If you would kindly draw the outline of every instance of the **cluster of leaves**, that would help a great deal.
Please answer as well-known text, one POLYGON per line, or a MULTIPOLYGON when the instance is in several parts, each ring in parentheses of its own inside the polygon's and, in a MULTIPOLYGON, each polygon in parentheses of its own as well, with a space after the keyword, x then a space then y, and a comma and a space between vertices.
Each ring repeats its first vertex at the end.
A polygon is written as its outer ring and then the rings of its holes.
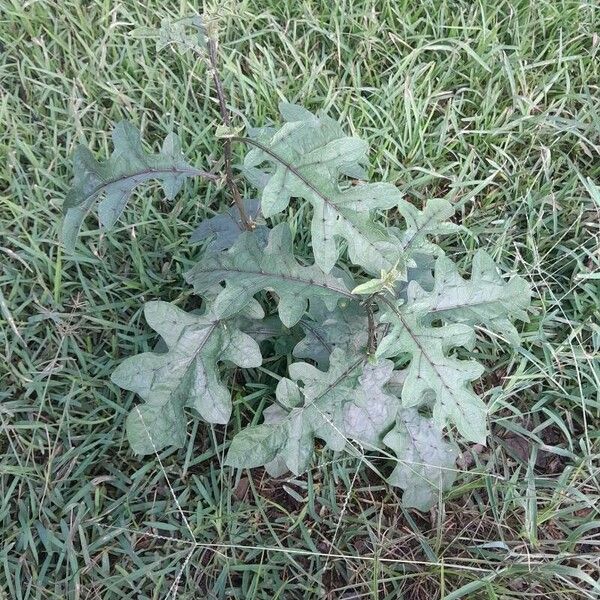
MULTIPOLYGON (((455 480, 456 432, 467 442, 485 443, 487 432, 486 406, 472 387, 485 368, 471 357, 478 325, 516 344, 519 338, 512 320, 526 320, 530 291, 523 278, 502 279, 492 259, 482 250, 474 256, 470 279, 465 279, 436 243, 438 236, 456 231, 451 204, 434 198, 420 210, 405 200, 394 184, 366 182, 367 145, 358 138, 346 136, 338 122, 322 114, 315 115, 298 106, 285 103, 280 107, 283 124, 252 130, 248 138, 230 137, 250 147, 240 169, 258 195, 244 200, 245 219, 233 208, 199 224, 192 241, 204 243, 202 255, 185 277, 204 302, 203 312, 188 313, 167 302, 149 302, 145 307, 146 322, 163 338, 166 349, 127 358, 111 376, 114 384, 137 393, 144 402, 135 407, 127 421, 127 437, 136 454, 146 454, 186 443, 187 407, 208 423, 225 424, 230 418, 232 404, 226 380, 229 364, 248 370, 262 365, 261 345, 269 335, 288 336, 291 329, 303 330, 304 338, 292 349, 295 360, 274 388, 273 403, 263 411, 263 424, 245 427, 232 439, 226 463, 239 468, 264 466, 273 476, 309 469, 317 438, 333 451, 369 452, 395 464, 388 481, 404 490, 404 504, 424 510, 455 480), (310 205, 310 236, 314 265, 298 257, 289 223, 268 226, 271 219, 286 210, 291 202, 310 205), (282 327, 260 327, 275 316, 264 313, 274 300, 282 327)), ((86 148, 76 151, 75 181, 65 203, 64 240, 71 248, 86 213, 98 202, 99 223, 108 228, 115 222, 136 185, 151 178, 159 178, 168 198, 178 192, 185 178, 206 174, 185 161, 176 136, 169 134, 159 154, 145 153, 138 132, 128 123, 118 123, 113 134, 114 152, 106 162, 97 162, 86 148)))

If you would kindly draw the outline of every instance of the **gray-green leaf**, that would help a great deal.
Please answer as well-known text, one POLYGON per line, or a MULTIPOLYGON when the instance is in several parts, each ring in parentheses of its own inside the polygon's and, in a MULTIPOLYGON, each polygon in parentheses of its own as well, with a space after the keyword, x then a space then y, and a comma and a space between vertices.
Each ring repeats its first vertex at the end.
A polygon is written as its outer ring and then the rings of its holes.
POLYGON ((471 441, 486 443, 486 406, 472 389, 471 382, 481 376, 484 368, 474 360, 462 360, 448 353, 451 349, 462 346, 470 349, 475 341, 474 322, 489 323, 493 328, 506 327, 511 318, 526 318, 525 310, 529 303, 528 288, 524 281, 516 278, 507 283, 500 279, 492 262, 484 253, 478 253, 473 269, 473 277, 469 282, 462 279, 448 258, 440 257, 436 265, 434 289, 428 293, 412 281, 408 288, 408 302, 384 310, 381 321, 392 324, 391 329, 378 346, 377 355, 383 357, 395 357, 407 352, 411 358, 402 392, 403 405, 407 407, 420 405, 429 393, 434 395, 433 418, 438 426, 442 426, 448 421, 454 423, 461 434, 471 441), (432 323, 440 318, 451 323, 433 327, 432 323))
POLYGON ((349 401, 343 405, 343 430, 346 437, 359 442, 369 450, 381 447, 384 434, 394 422, 400 404, 397 397, 388 392, 387 387, 392 377, 394 365, 391 361, 379 359, 375 364, 366 363, 351 396, 349 401))
POLYGON ((251 435, 243 431, 234 438, 227 460, 228 464, 239 467, 267 465, 270 471, 282 474, 284 465, 295 474, 305 471, 309 466, 314 447, 314 438, 323 439, 331 449, 339 451, 344 448, 348 439, 356 440, 370 449, 381 447, 383 436, 392 425, 399 405, 398 399, 385 391, 385 386, 391 376, 393 368, 391 361, 381 360, 376 364, 367 364, 364 357, 348 356, 339 347, 331 354, 329 371, 324 372, 306 363, 295 363, 289 366, 290 379, 282 378, 277 387, 276 394, 278 403, 267 408, 264 413, 265 424, 252 428, 251 435), (258 443, 261 447, 254 450, 253 443, 258 443), (305 384, 301 388, 297 382, 305 384))
POLYGON ((446 257, 440 257, 436 262, 435 268, 434 287, 432 292, 425 292, 417 286, 410 287, 412 302, 417 303, 421 300, 427 305, 431 319, 441 318, 446 321, 474 325, 484 324, 504 337, 513 344, 517 345, 520 341, 520 337, 511 320, 517 319, 528 322, 527 309, 530 303, 531 293, 530 287, 523 278, 516 276, 507 281, 500 276, 493 260, 484 250, 478 250, 474 257, 472 265, 472 274, 469 280, 463 279, 454 263, 446 257))
POLYGON ((442 250, 434 243, 429 240, 429 236, 447 235, 464 229, 463 227, 448 221, 454 214, 454 208, 446 199, 429 199, 421 211, 408 202, 399 203, 398 208, 405 221, 405 229, 401 231, 394 229, 407 256, 413 255, 416 251, 422 254, 438 256, 442 250))
POLYGON ((408 407, 422 404, 428 392, 434 392, 436 400, 433 409, 433 418, 440 427, 450 420, 467 439, 480 443, 485 443, 486 433, 486 408, 483 402, 473 391, 470 382, 480 377, 484 369, 477 361, 459 359, 448 355, 448 351, 459 346, 471 348, 475 340, 474 330, 466 325, 458 324, 435 327, 425 324, 427 312, 409 303, 385 312, 381 320, 392 324, 392 328, 381 342, 377 350, 377 356, 394 357, 407 352, 411 357, 402 391, 403 405, 408 407))
POLYGON ((403 409, 398 414, 395 426, 385 437, 383 443, 394 451, 398 460, 396 466, 388 479, 389 483, 404 489, 403 504, 408 507, 413 507, 423 511, 427 510, 436 503, 442 491, 451 487, 456 478, 456 470, 455 463, 458 453, 456 446, 444 440, 441 430, 435 426, 431 419, 421 416, 416 409, 403 409))
POLYGON ((267 464, 275 459, 285 441, 286 430, 281 427, 268 424, 248 427, 238 433, 233 439, 228 452, 226 464, 230 466, 241 468, 252 468, 262 466, 267 464))
POLYGON ((145 316, 149 324, 164 339, 169 352, 159 354, 150 352, 131 357, 122 362, 113 373, 111 379, 118 386, 137 393, 146 402, 135 407, 127 419, 127 435, 133 450, 139 454, 148 454, 169 446, 181 447, 185 444, 186 428, 185 407, 194 408, 205 421, 212 423, 228 423, 231 411, 230 391, 220 380, 218 362, 229 361, 243 368, 259 367, 262 362, 259 345, 248 335, 237 329, 234 323, 220 320, 210 308, 202 315, 190 314, 167 302, 150 302, 145 305, 145 316))
POLYGON ((258 129, 257 138, 267 150, 255 148, 248 152, 244 162, 245 169, 255 169, 266 161, 273 166, 262 192, 262 209, 265 216, 270 217, 284 210, 292 197, 304 198, 313 205, 313 216, 311 228, 312 244, 315 261, 325 272, 329 272, 337 262, 339 252, 335 237, 344 238, 347 242, 350 259, 372 273, 390 269, 404 257, 397 239, 370 218, 370 211, 398 206, 402 196, 396 187, 387 183, 364 184, 342 187, 340 178, 351 173, 363 172, 362 165, 366 160, 367 145, 357 138, 345 136, 338 123, 327 116, 316 116, 298 107, 284 104, 280 108, 287 122, 278 129, 258 129))
POLYGON ((170 45, 174 45, 181 54, 189 50, 200 50, 205 48, 206 44, 206 29, 200 16, 197 15, 174 20, 168 19, 162 19, 159 31, 158 29, 156 46, 158 52, 170 45))
POLYGON ((73 250, 78 232, 86 215, 101 194, 103 195, 98 206, 99 223, 106 228, 112 227, 121 214, 135 187, 145 181, 152 179, 160 180, 166 196, 169 200, 177 194, 186 178, 205 174, 187 163, 182 153, 178 137, 172 133, 167 136, 159 153, 151 154, 144 151, 139 131, 125 120, 115 126, 112 134, 114 150, 108 160, 99 163, 85 146, 80 146, 76 149, 74 157, 74 177, 73 184, 66 197, 63 206, 65 214, 62 231, 62 238, 66 248, 73 250))
MULTIPOLYGON (((191 234, 190 243, 207 242, 205 250, 220 251, 230 249, 238 238, 245 230, 237 206, 230 206, 222 213, 202 221, 191 234)), ((244 204, 245 212, 251 221, 256 224, 254 232, 259 234, 266 242, 268 235, 268 229, 263 223, 257 222, 260 218, 260 202, 255 199, 245 199, 244 204)))
POLYGON ((348 301, 342 300, 333 311, 329 311, 323 304, 315 302, 311 307, 309 314, 303 317, 299 323, 305 334, 304 338, 297 343, 293 350, 293 354, 296 358, 314 360, 321 369, 327 369, 329 364, 329 356, 336 347, 341 347, 350 355, 357 355, 365 352, 368 340, 368 321, 365 309, 361 307, 358 301, 348 301))
POLYGON ((326 275, 316 266, 305 267, 300 265, 294 256, 291 232, 287 224, 281 224, 272 229, 267 247, 262 244, 259 236, 251 231, 242 233, 232 248, 226 252, 205 254, 185 277, 199 294, 221 282, 226 282, 226 286, 216 299, 214 305, 215 313, 223 318, 233 315, 240 311, 258 291, 265 289, 275 291, 279 298, 278 310, 281 320, 288 328, 296 324, 305 312, 309 301, 317 299, 322 300, 331 311, 340 299, 353 297, 342 280, 330 275, 326 275))

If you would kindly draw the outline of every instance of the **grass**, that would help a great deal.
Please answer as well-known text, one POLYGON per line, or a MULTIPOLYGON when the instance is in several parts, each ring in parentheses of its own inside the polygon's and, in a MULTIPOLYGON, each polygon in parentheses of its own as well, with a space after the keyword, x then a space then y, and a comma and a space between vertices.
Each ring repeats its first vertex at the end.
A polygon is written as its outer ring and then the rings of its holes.
MULTIPOLYGON (((427 515, 404 510, 399 494, 371 476, 360 459, 318 453, 315 468, 301 478, 274 482, 259 471, 239 474, 221 466, 229 435, 192 420, 188 447, 139 461, 124 441, 123 420, 136 400, 109 383, 109 374, 120 359, 147 348, 156 341, 140 316, 143 301, 160 298, 188 306, 194 301, 181 276, 198 252, 185 241, 195 223, 225 203, 222 188, 194 182, 169 206, 157 190, 138 195, 113 233, 100 235, 91 219, 75 257, 63 253, 57 239, 61 203, 70 178, 70 156, 76 141, 107 154, 111 124, 124 116, 142 127, 145 138, 155 141, 173 128, 180 132, 186 153, 198 166, 219 168, 220 148, 213 135, 219 116, 205 68, 191 56, 156 52, 152 41, 131 35, 137 27, 156 27, 163 17, 190 13, 185 2, 30 1, 4 0, 0 24, 0 599, 222 598, 561 599, 598 598, 600 566, 600 407, 598 246, 600 201, 600 10, 594 0, 484 1, 343 0, 338 3, 278 0, 226 2, 208 8, 220 17, 224 84, 238 120, 260 125, 275 117, 281 98, 326 110, 371 144, 372 176, 393 181, 417 204, 428 197, 445 197, 459 206, 459 220, 473 232, 446 241, 445 250, 467 269, 475 248, 485 247, 507 271, 523 273, 534 287, 534 314, 523 330, 523 346, 512 351, 482 331, 488 373, 481 384, 491 411, 493 435, 485 452, 475 456, 443 503, 427 515)), ((259 410, 272 390, 272 379, 263 371, 254 384, 236 389, 233 427, 259 410)))

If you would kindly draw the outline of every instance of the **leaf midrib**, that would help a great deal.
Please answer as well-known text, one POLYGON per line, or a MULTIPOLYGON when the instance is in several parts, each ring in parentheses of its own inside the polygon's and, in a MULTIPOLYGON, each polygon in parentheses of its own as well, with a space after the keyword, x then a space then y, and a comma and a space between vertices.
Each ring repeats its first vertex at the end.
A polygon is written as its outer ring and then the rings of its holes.
MULTIPOLYGON (((199 346, 192 354, 186 365, 184 373, 179 382, 175 387, 170 396, 170 400, 177 392, 178 394, 182 385, 183 385, 190 368, 192 364, 200 354, 219 325, 221 321, 217 320, 211 323, 204 337, 199 346)), ((186 327, 176 342, 179 343, 184 334, 186 329, 194 327, 198 325, 191 325, 186 327)), ((187 406, 187 401, 186 403, 182 406, 187 406)))
POLYGON ((464 411, 460 402, 453 390, 447 385, 437 367, 438 366, 427 353, 424 347, 420 342, 417 335, 413 331, 400 312, 394 309, 395 313, 419 350, 433 369, 442 385, 448 392, 449 394, 454 400, 455 405, 464 417, 464 411))
MULTIPOLYGON (((303 412, 309 408, 317 405, 316 403, 328 394, 344 380, 358 367, 366 361, 366 357, 361 357, 347 368, 330 384, 324 390, 311 400, 309 404, 304 404, 303 406, 292 409, 289 411, 282 423, 289 420, 293 412, 298 411, 303 412)), ((305 398, 304 391, 302 393, 305 398)), ((322 411, 317 407, 317 410, 322 411)))
POLYGON ((155 175, 184 174, 190 176, 199 176, 203 174, 203 171, 192 168, 181 168, 173 167, 168 169, 157 169, 151 168, 130 173, 104 181, 93 189, 92 191, 84 195, 84 199, 76 204, 64 206, 66 209, 75 208, 84 204, 90 199, 101 192, 108 187, 116 183, 142 176, 155 175))
POLYGON ((267 146, 256 140, 249 138, 234 137, 233 140, 253 145, 262 150, 293 174, 315 193, 331 208, 335 211, 339 218, 349 225, 351 229, 361 236, 376 254, 383 258, 387 265, 392 266, 394 265, 380 249, 348 218, 344 214, 332 200, 309 181, 301 172, 271 149, 267 146))
MULTIPOLYGON (((300 283, 307 286, 311 286, 330 291, 351 299, 357 298, 356 296, 349 291, 323 284, 320 284, 315 281, 306 280, 299 277, 292 276, 288 276, 281 274, 263 272, 265 271, 246 270, 231 268, 219 267, 221 268, 207 269, 199 269, 198 267, 196 272, 205 273, 217 273, 222 272, 226 274, 228 273, 245 274, 260 277, 279 279, 284 281, 300 283)), ((228 279, 225 275, 223 279, 228 279)))
POLYGON ((502 299, 495 298, 497 299, 487 299, 472 303, 456 304, 443 308, 435 307, 427 310, 430 313, 437 313, 444 312, 452 310, 461 309, 465 309, 495 303, 502 302, 502 299))

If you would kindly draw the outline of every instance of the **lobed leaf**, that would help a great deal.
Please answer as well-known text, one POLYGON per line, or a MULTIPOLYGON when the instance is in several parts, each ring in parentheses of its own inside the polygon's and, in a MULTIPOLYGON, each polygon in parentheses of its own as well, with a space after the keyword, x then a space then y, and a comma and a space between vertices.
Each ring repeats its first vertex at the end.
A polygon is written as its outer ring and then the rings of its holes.
POLYGON ((474 360, 463 360, 449 354, 450 350, 459 347, 472 348, 475 341, 474 323, 484 322, 495 328, 504 327, 511 318, 526 318, 525 310, 529 303, 529 290, 523 280, 516 278, 506 283, 497 275, 495 266, 486 254, 479 252, 474 262, 472 280, 466 281, 459 276, 455 266, 447 258, 441 257, 436 264, 433 291, 426 292, 413 281, 408 285, 408 300, 384 310, 380 321, 391 324, 391 328, 377 348, 377 357, 395 357, 407 352, 411 358, 402 392, 403 405, 407 407, 420 405, 428 393, 434 396, 433 419, 441 427, 448 421, 453 422, 461 434, 471 441, 485 444, 486 432, 486 406, 472 389, 471 382, 481 376, 484 367, 474 360), (433 327, 432 322, 440 318, 451 323, 433 327))
POLYGON ((442 254, 441 249, 429 240, 429 236, 445 235, 461 231, 464 227, 448 221, 454 214, 454 208, 447 200, 436 198, 427 201, 422 211, 418 210, 415 206, 407 202, 403 202, 398 205, 398 210, 404 218, 406 226, 405 230, 393 229, 400 241, 401 247, 408 256, 417 253, 436 256, 442 254))
POLYGON ((218 362, 229 361, 243 368, 259 367, 263 361, 256 341, 236 327, 235 323, 220 320, 210 308, 203 315, 189 314, 168 302, 147 302, 144 312, 149 325, 161 335, 168 349, 166 353, 159 354, 150 352, 131 357, 122 362, 112 374, 111 380, 121 388, 135 392, 145 401, 134 409, 127 417, 127 435, 133 450, 139 454, 148 454, 169 446, 181 447, 185 444, 186 426, 185 407, 195 409, 206 422, 213 423, 228 423, 231 411, 230 391, 220 380, 218 362))
POLYGON ((383 439, 383 443, 394 451, 398 461, 388 480, 390 484, 404 489, 403 505, 425 511, 434 505, 443 490, 450 489, 456 478, 455 462, 458 454, 457 446, 444 440, 442 433, 434 424, 431 419, 421 416, 416 409, 404 409, 399 412, 395 426, 383 439))
POLYGON ((403 258, 396 239, 370 217, 370 211, 398 206, 402 196, 395 186, 386 183, 364 184, 342 188, 339 181, 342 176, 364 175, 362 164, 366 161, 367 145, 359 139, 346 136, 337 122, 326 116, 316 116, 299 107, 284 104, 279 107, 287 121, 280 129, 265 128, 256 131, 256 141, 263 147, 252 149, 245 157, 244 170, 253 172, 256 180, 256 169, 265 162, 271 163, 273 167, 262 190, 262 209, 265 216, 270 217, 284 210, 292 197, 304 198, 312 204, 313 214, 311 227, 312 245, 316 263, 326 272, 330 272, 338 259, 339 251, 335 237, 346 239, 350 259, 372 273, 390 269, 403 258))
POLYGON ((271 231, 267 247, 262 243, 260 236, 253 232, 243 232, 228 252, 207 252, 185 276, 187 281, 193 285, 196 293, 200 294, 222 282, 227 283, 214 302, 215 313, 222 318, 231 316, 242 310, 257 292, 264 289, 274 291, 278 296, 279 315, 284 325, 290 327, 297 323, 306 311, 309 301, 320 300, 332 311, 340 299, 353 297, 343 280, 330 275, 326 275, 316 266, 305 267, 300 265, 294 256, 291 232, 287 224, 280 224, 271 231))
POLYGON ((471 279, 467 280, 462 278, 455 264, 446 257, 441 257, 436 261, 433 291, 425 292, 417 286, 411 286, 411 301, 417 303, 422 300, 428 307, 430 319, 440 318, 446 321, 471 325, 485 324, 515 345, 519 344, 520 337, 511 320, 517 319, 528 322, 527 312, 531 297, 530 287, 523 278, 516 276, 507 281, 502 279, 492 258, 484 250, 478 250, 473 258, 471 279))
POLYGON ((282 472, 283 465, 296 475, 308 469, 313 451, 315 437, 324 440, 330 449, 341 451, 350 438, 370 448, 380 447, 386 430, 393 424, 399 404, 398 399, 385 391, 385 385, 392 375, 393 365, 392 361, 381 360, 374 364, 367 364, 364 356, 348 356, 342 349, 338 348, 331 353, 329 370, 324 372, 307 363, 295 363, 289 366, 290 379, 283 378, 277 386, 276 395, 278 403, 264 410, 265 424, 244 429, 233 438, 226 462, 232 466, 249 468, 268 464, 271 471, 282 472), (298 385, 299 380, 304 384, 302 388, 298 385))
POLYGON ((139 131, 127 121, 121 121, 115 127, 112 134, 114 150, 109 159, 103 162, 98 162, 87 148, 80 146, 76 149, 74 157, 74 178, 72 187, 67 194, 63 205, 64 217, 62 232, 62 239, 66 247, 71 250, 74 248, 77 235, 86 215, 96 202, 99 196, 103 196, 98 205, 98 215, 101 226, 108 228, 112 227, 118 219, 133 191, 140 183, 153 179, 160 179, 166 197, 172 199, 180 190, 186 178, 206 174, 187 163, 182 153, 178 137, 172 133, 167 136, 159 153, 151 154, 144 151, 139 131))
POLYGON ((306 199, 313 207, 311 230, 312 245, 316 263, 327 273, 332 269, 339 257, 338 237, 346 241, 349 259, 372 275, 397 269, 405 279, 407 267, 412 266, 415 252, 438 255, 442 252, 428 237, 450 233, 462 228, 447 221, 454 213, 453 207, 445 200, 438 199, 430 200, 422 211, 403 200, 402 195, 395 186, 384 183, 350 185, 348 177, 364 179, 367 145, 358 138, 346 136, 338 123, 325 115, 315 115, 296 105, 284 103, 279 106, 285 122, 279 129, 271 127, 256 129, 251 132, 255 147, 246 156, 242 170, 253 184, 262 191, 262 211, 267 218, 286 209, 292 197, 306 199), (406 230, 384 227, 372 219, 372 211, 396 207, 406 222, 406 230), (260 170, 264 162, 271 165, 270 171, 260 170))

